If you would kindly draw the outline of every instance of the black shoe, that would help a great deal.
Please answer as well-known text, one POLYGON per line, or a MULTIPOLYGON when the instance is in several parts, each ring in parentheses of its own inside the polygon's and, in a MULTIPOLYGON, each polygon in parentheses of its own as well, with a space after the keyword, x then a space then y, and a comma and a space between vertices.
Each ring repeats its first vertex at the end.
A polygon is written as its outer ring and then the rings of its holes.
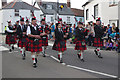
POLYGON ((94 51, 97 56, 98 54, 98 53, 95 49, 94 51))
POLYGON ((25 60, 26 55, 25 52, 22 56, 22 59, 25 60))
POLYGON ((84 59, 81 59, 82 62, 85 62, 84 59))
POLYGON ((25 60, 25 57, 22 57, 23 60, 25 60))
POLYGON ((36 64, 38 62, 37 58, 35 58, 36 64))
POLYGON ((13 51, 14 50, 14 46, 12 46, 13 51))
POLYGON ((103 57, 99 55, 98 58, 103 58, 103 57))
POLYGON ((77 54, 79 59, 80 59, 80 55, 78 54, 77 54))
POLYGON ((58 58, 60 61, 60 56, 58 54, 58 58))
POLYGON ((36 63, 34 63, 33 66, 35 69, 37 67, 36 63))
POLYGON ((9 48, 9 52, 12 52, 11 48, 10 50, 9 48))
POLYGON ((63 60, 61 58, 60 63, 63 63, 63 60))
POLYGON ((43 57, 46 57, 45 53, 44 55, 43 53, 43 57))

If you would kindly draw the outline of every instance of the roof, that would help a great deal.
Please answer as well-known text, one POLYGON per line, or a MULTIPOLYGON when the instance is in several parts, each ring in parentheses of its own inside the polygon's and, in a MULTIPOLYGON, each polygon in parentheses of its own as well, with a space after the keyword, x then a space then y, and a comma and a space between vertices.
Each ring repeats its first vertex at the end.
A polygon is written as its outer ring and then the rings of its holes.
POLYGON ((14 9, 19 10, 20 9, 33 10, 39 10, 39 9, 27 3, 22 1, 16 1, 18 0, 11 2, 4 6, 2 9, 14 9))
POLYGON ((49 14, 53 15, 53 14, 57 13, 58 9, 59 11, 59 14, 62 15, 74 15, 74 14, 69 7, 68 8, 66 3, 59 3, 59 6, 62 5, 65 7, 61 10, 59 7, 59 10, 57 7, 58 3, 56 2, 42 2, 40 6, 39 2, 38 5, 43 12, 45 14, 49 14), (49 5, 47 4, 52 5, 53 9, 45 9, 44 5, 49 5))
POLYGON ((75 16, 84 17, 84 10, 73 8, 72 9, 71 7, 72 13, 73 11, 75 16))
POLYGON ((84 4, 83 3, 82 7, 86 6, 88 4, 92 1, 94 0, 89 0, 84 4))

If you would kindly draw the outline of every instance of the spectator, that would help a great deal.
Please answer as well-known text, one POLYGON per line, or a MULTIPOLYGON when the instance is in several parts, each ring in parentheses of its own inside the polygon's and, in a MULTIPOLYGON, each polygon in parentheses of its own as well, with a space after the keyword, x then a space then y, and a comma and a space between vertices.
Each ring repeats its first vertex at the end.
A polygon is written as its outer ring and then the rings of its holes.
POLYGON ((52 40, 54 35, 55 26, 54 23, 51 23, 50 29, 51 29, 50 39, 52 40))
POLYGON ((113 33, 116 32, 116 28, 115 23, 112 23, 112 31, 113 33))
POLYGON ((93 28, 91 24, 89 23, 91 22, 88 22, 88 25, 87 29, 89 30, 88 35, 88 44, 90 47, 93 42, 93 28))
POLYGON ((111 50, 113 46, 113 45, 110 39, 109 39, 107 43, 106 44, 106 50, 111 50))
POLYGON ((112 34, 112 27, 110 25, 109 23, 107 27, 108 27, 108 40, 110 37, 109 38, 110 34, 112 34))

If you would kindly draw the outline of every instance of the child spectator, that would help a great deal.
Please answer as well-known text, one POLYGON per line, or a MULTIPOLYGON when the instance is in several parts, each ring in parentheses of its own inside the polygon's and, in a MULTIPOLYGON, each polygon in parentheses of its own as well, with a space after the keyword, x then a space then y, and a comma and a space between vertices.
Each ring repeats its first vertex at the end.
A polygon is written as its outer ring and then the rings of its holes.
POLYGON ((106 44, 106 50, 111 50, 113 46, 113 45, 110 39, 109 39, 107 43, 106 44))

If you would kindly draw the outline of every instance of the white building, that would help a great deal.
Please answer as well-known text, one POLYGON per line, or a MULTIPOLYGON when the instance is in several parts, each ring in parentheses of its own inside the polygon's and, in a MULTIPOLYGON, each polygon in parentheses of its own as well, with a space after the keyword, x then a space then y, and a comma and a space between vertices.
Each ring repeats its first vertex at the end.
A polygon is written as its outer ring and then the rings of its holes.
POLYGON ((13 24, 18 20, 20 19, 20 16, 25 18, 26 21, 26 16, 31 22, 31 18, 34 16, 32 14, 33 12, 39 22, 40 18, 40 14, 41 14, 39 9, 28 4, 29 3, 24 2, 21 0, 17 0, 12 2, 11 2, 6 5, 3 7, 2 8, 1 10, 0 8, 0 33, 4 33, 5 26, 7 26, 7 21, 10 20, 12 21, 12 25, 13 24))
POLYGON ((83 5, 84 11, 85 24, 87 24, 87 23, 92 21, 95 22, 96 18, 101 17, 102 23, 104 23, 104 25, 115 23, 117 27, 119 22, 118 19, 118 1, 120 1, 120 0, 90 0, 83 5))
MULTIPOLYGON (((46 17, 46 23, 52 23, 50 22, 56 23, 57 22, 56 18, 57 19, 59 13, 59 18, 62 18, 62 21, 67 23, 68 24, 75 24, 75 16, 73 12, 72 12, 70 7, 68 7, 66 3, 59 3, 59 4, 56 2, 44 2, 41 0, 36 0, 36 2, 35 7, 39 8, 41 13, 43 14, 40 15, 42 20, 43 17, 46 17), (63 9, 60 9, 61 4, 62 5, 64 6, 63 9)), ((66 0, 69 1, 68 4, 70 4, 70 1, 71 0, 66 0)))

